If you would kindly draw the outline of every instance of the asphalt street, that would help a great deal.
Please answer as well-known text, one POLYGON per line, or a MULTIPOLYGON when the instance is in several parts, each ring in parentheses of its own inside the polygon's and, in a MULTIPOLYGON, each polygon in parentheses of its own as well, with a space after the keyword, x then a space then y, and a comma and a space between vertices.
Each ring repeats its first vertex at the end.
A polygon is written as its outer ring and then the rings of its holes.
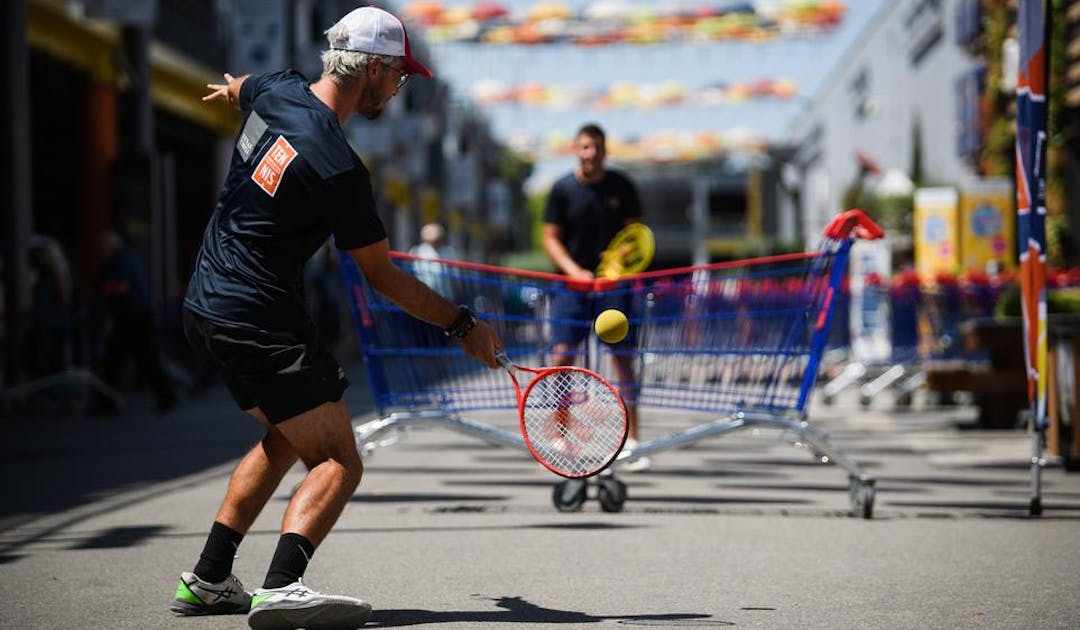
MULTIPOLYGON (((873 520, 852 517, 845 472, 821 463, 774 431, 733 433, 657 455, 648 472, 617 473, 630 495, 621 513, 607 513, 591 498, 579 513, 558 513, 550 500, 556 478, 522 454, 439 428, 409 430, 367 458, 364 482, 308 570, 307 582, 317 589, 363 597, 376 608, 369 627, 494 628, 736 627, 766 628, 1080 628, 1080 476, 1050 462, 1043 475, 1043 516, 1028 517, 1029 438, 1024 431, 981 431, 970 428, 977 411, 969 407, 895 409, 885 396, 867 409, 843 397, 833 406, 813 403, 810 419, 878 479, 873 520)), ((214 389, 160 417, 139 404, 119 417, 2 418, 8 438, 0 448, 0 470, 8 481, 0 517, 0 628, 247 628, 245 617, 177 618, 166 609, 179 572, 192 568, 236 460, 259 435, 255 425, 234 408, 222 389, 214 389)), ((242 545, 234 571, 251 588, 259 586, 277 539, 280 518, 302 470, 293 469, 242 545)), ((644 410, 644 439, 658 437, 701 421, 677 412, 644 410)), ((372 418, 359 374, 348 398, 360 421, 372 418)), ((514 418, 496 414, 489 420, 512 428, 514 418)))

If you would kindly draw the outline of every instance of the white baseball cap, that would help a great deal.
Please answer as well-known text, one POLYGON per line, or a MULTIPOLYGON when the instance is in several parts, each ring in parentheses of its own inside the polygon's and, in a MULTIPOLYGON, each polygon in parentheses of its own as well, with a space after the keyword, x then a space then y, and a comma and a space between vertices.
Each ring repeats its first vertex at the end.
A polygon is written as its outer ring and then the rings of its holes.
POLYGON ((352 11, 339 20, 328 32, 344 27, 348 35, 347 43, 332 46, 333 49, 392 56, 404 58, 406 69, 410 74, 418 74, 429 79, 433 76, 432 72, 412 57, 408 35, 402 21, 390 13, 376 7, 366 6, 352 11))

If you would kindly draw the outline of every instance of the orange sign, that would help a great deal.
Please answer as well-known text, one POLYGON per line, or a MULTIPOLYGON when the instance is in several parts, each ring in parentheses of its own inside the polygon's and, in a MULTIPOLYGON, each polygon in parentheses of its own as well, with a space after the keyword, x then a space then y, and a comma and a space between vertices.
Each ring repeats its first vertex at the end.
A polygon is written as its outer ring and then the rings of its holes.
POLYGON ((275 195, 285 170, 297 155, 297 152, 283 136, 279 136, 260 161, 252 174, 251 179, 271 197, 275 195))

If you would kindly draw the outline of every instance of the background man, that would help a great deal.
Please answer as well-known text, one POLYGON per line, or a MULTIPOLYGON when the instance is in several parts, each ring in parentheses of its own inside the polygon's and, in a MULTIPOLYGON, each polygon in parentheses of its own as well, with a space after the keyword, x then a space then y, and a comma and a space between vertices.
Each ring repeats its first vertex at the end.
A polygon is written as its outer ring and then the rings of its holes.
MULTIPOLYGON (((545 209, 542 242, 545 252, 561 271, 572 278, 591 282, 606 245, 621 228, 642 218, 640 199, 633 183, 625 174, 604 168, 605 152, 605 134, 597 124, 586 124, 578 130, 573 144, 580 164, 575 170, 556 181, 549 195, 545 209)), ((615 346, 614 362, 619 388, 628 412, 629 438, 625 448, 632 449, 637 445, 638 431, 636 400, 636 381, 633 366, 633 330, 627 339, 615 346)), ((626 312, 631 305, 607 303, 603 300, 593 305, 585 294, 557 295, 553 308, 553 317, 589 322, 604 308, 618 308, 626 312)), ((573 363, 576 350, 592 328, 585 326, 579 327, 559 326, 554 330, 553 364, 568 365, 573 363)), ((645 469, 651 463, 643 457, 624 465, 623 470, 645 469)))
POLYGON ((410 249, 410 253, 422 259, 414 263, 414 272, 417 278, 448 299, 453 299, 452 285, 445 266, 432 260, 458 260, 458 254, 454 247, 444 242, 445 231, 442 225, 438 223, 427 223, 420 230, 421 242, 410 249))
POLYGON ((445 242, 445 231, 441 223, 426 223, 420 230, 421 242, 410 249, 411 254, 427 259, 434 259, 455 260, 459 258, 456 249, 451 245, 445 242))

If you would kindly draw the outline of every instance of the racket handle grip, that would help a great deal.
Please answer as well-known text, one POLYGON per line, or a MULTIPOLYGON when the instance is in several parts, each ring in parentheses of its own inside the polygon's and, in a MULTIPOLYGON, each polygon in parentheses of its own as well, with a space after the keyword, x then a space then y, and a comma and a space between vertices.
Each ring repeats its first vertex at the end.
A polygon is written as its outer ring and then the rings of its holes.
POLYGON ((495 352, 495 358, 499 365, 508 370, 512 368, 513 364, 506 355, 504 350, 500 349, 495 352))

